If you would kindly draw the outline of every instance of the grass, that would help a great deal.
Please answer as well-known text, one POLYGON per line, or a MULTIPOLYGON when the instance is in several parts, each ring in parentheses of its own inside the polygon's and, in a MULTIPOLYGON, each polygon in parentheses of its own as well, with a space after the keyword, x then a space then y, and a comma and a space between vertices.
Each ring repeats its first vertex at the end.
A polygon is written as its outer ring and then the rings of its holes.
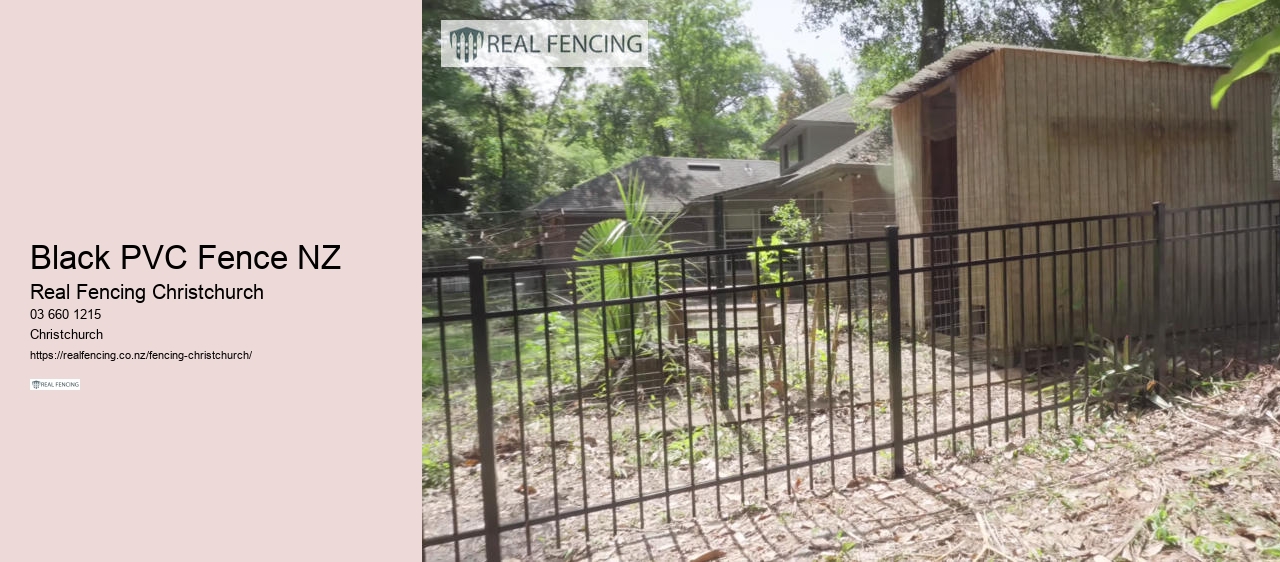
MULTIPOLYGON (((424 396, 438 392, 443 387, 445 367, 449 369, 451 383, 457 380, 455 373, 459 375, 468 374, 474 375, 473 361, 474 355, 470 322, 453 322, 445 324, 443 338, 441 337, 439 324, 423 327, 422 344, 422 384, 424 396)), ((510 345, 498 345, 495 349, 511 349, 510 345)))
POLYGON ((424 443, 422 447, 422 485, 423 489, 442 487, 448 483, 450 471, 450 463, 446 460, 440 460, 445 453, 443 443, 424 443))

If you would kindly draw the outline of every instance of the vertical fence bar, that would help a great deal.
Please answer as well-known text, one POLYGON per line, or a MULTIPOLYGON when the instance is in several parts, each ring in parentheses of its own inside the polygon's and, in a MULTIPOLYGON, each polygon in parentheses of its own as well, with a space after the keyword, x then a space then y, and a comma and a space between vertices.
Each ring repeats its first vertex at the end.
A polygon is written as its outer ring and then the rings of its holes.
POLYGON ((499 522, 496 475, 496 460, 493 423, 494 415, 486 302, 484 258, 479 256, 468 257, 469 284, 472 324, 472 330, 477 408, 477 427, 481 467, 482 500, 484 509, 486 559, 492 562, 501 562, 499 522))
POLYGON ((1153 278, 1154 318, 1155 332, 1154 357, 1156 365, 1155 380, 1158 384, 1167 378, 1165 324, 1165 317, 1163 303, 1163 281, 1164 237, 1164 203, 1157 201, 1152 204, 1153 212, 1153 278))
POLYGON ((718 253, 714 263, 715 270, 714 274, 716 286, 720 290, 716 297, 716 334, 719 375, 719 384, 718 393, 719 403, 722 410, 729 410, 729 395, 727 383, 728 359, 726 303, 726 296, 723 290, 725 286, 725 264, 726 234, 725 213, 723 196, 716 195, 714 199, 714 220, 715 242, 716 250, 723 250, 718 253))
POLYGON ((888 345, 890 399, 893 449, 893 478, 905 477, 905 464, 902 380, 901 363, 901 318, 898 226, 886 226, 888 263, 888 320, 889 324, 888 345))

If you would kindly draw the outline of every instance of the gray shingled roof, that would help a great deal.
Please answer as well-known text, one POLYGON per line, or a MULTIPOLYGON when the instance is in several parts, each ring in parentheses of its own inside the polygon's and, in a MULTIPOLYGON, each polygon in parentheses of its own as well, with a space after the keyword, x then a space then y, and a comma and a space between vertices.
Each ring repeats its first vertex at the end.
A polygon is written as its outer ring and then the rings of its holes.
POLYGON ((786 183, 792 183, 806 176, 832 165, 888 165, 892 163, 892 137, 889 127, 877 127, 858 135, 849 141, 797 169, 786 183))
POLYGON ((792 119, 792 123, 797 121, 855 123, 850 114, 854 104, 853 96, 849 94, 840 94, 829 101, 810 110, 792 119))
MULTIPOLYGON (((891 130, 887 127, 877 127, 861 134, 817 159, 788 174, 777 178, 773 181, 764 181, 724 192, 719 194, 731 197, 774 186, 791 187, 805 178, 833 166, 848 166, 861 165, 868 166, 891 165, 893 154, 891 130)), ((712 196, 708 195, 700 199, 705 200, 712 196)))
POLYGON ((778 164, 772 161, 727 159, 710 159, 648 156, 640 158, 607 173, 582 183, 562 193, 550 197, 531 207, 530 211, 548 211, 618 213, 624 210, 614 175, 626 182, 632 176, 638 174, 645 184, 645 192, 649 199, 649 210, 656 212, 672 212, 681 210, 688 201, 778 177, 778 164), (718 165, 719 169, 691 169, 690 164, 718 165))
POLYGON ((1086 52, 1039 48, 980 42, 971 42, 951 50, 939 59, 921 69, 912 77, 896 85, 887 92, 871 102, 868 106, 877 109, 889 109, 932 87, 977 61, 998 50, 1019 50, 1063 54, 1076 56, 1159 64, 1170 64, 1182 66, 1208 68, 1227 68, 1216 65, 1203 65, 1108 55, 1086 52))
POLYGON ((784 136, 797 125, 803 123, 847 124, 851 125, 856 124, 851 115, 851 111, 854 105, 854 98, 849 94, 841 94, 827 102, 804 113, 788 121, 763 144, 767 147, 773 149, 773 144, 784 136))

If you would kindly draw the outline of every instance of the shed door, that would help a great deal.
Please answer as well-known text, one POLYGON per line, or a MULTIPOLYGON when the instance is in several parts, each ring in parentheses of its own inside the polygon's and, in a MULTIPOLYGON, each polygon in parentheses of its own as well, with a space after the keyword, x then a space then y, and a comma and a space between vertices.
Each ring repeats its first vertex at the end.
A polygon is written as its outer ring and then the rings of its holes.
MULTIPOLYGON (((957 151, 956 137, 952 136, 943 140, 929 141, 929 231, 945 235, 930 238, 930 250, 929 263, 934 266, 958 262, 958 237, 953 233, 958 227, 958 208, 957 151)), ((960 289, 958 269, 932 270, 930 278, 932 306, 932 325, 935 330, 950 334, 956 334, 960 325, 960 289)))

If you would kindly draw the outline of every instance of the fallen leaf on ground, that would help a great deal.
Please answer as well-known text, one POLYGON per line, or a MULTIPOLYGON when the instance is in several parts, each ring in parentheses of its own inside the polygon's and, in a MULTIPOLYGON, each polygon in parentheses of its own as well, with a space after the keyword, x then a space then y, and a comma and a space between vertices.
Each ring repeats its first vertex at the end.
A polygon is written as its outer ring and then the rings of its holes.
POLYGON ((1159 554, 1164 548, 1165 544, 1157 541, 1153 541, 1146 546, 1142 551, 1142 556, 1149 558, 1159 554))
POLYGON ((1241 536, 1252 540, 1256 540, 1261 537, 1273 538, 1277 536, 1266 529, 1255 526, 1250 527, 1239 527, 1236 529, 1236 533, 1241 536))
POLYGON ((717 549, 705 553, 691 560, 691 562, 707 562, 721 558, 728 554, 723 550, 717 549))

